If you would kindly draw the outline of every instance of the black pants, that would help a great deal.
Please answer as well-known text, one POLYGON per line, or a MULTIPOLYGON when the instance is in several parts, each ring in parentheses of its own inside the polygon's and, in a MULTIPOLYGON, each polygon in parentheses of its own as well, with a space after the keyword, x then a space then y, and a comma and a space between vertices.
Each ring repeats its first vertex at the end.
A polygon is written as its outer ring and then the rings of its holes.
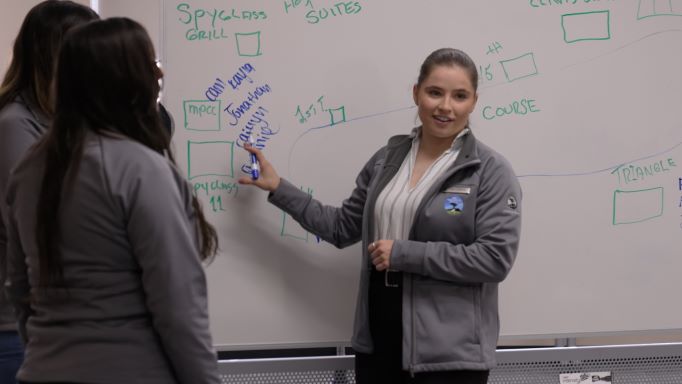
MULTIPOLYGON (((384 273, 373 271, 370 277, 369 299, 370 329, 373 338, 374 350, 373 354, 355 353, 355 371, 357 384, 449 384, 483 384, 487 383, 489 371, 446 371, 415 373, 413 378, 409 372, 402 370, 402 287, 386 287, 384 273)), ((389 277, 390 284, 400 283, 402 277, 400 273, 390 272, 389 277)))

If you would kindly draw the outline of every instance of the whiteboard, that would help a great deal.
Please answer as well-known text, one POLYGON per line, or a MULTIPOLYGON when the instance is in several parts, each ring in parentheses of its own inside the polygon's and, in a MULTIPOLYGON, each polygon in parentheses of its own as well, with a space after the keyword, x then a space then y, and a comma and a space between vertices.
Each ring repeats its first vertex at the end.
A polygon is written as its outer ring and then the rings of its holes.
POLYGON ((682 329, 682 308, 677 297, 682 288, 682 70, 682 0, 588 1, 584 0, 472 1, 431 0, 415 2, 384 0, 333 1, 311 0, 255 1, 163 1, 164 101, 177 120, 174 144, 180 166, 190 180, 220 238, 221 253, 207 269, 211 323, 215 343, 223 348, 347 343, 350 339, 361 256, 358 244, 340 251, 305 231, 280 210, 266 202, 267 193, 235 184, 249 162, 241 146, 247 133, 252 133, 280 174, 327 204, 337 205, 351 193, 356 175, 365 162, 391 135, 408 133, 418 122, 410 93, 422 61, 432 50, 446 46, 464 49, 480 67, 479 101, 471 125, 476 136, 510 159, 524 190, 523 234, 517 262, 500 289, 501 330, 503 337, 569 337, 622 332, 682 329))

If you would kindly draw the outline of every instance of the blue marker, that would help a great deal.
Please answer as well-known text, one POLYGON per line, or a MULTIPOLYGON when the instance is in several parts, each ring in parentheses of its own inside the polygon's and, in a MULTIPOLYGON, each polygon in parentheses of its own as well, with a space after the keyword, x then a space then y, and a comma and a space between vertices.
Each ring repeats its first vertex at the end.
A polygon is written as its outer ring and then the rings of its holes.
MULTIPOLYGON (((254 153, 250 153, 251 163, 251 178, 256 181, 259 177, 259 164, 256 156, 254 153)), ((250 134, 248 139, 250 146, 254 146, 255 142, 252 136, 250 134)))

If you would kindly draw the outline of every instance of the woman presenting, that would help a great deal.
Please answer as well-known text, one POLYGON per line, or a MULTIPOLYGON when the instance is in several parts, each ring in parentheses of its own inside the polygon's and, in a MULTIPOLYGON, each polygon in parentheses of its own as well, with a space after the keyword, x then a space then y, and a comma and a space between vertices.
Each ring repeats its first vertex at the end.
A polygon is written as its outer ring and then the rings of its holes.
POLYGON ((511 166, 501 155, 475 138, 468 121, 477 103, 477 69, 470 57, 460 50, 445 48, 432 52, 423 63, 412 93, 422 125, 408 134, 393 137, 371 157, 359 174, 352 194, 338 208, 324 205, 279 176, 260 151, 252 147, 246 149, 256 155, 262 169, 259 179, 241 178, 239 183, 255 185, 270 192, 268 200, 288 213, 307 230, 339 248, 363 241, 363 260, 352 342, 355 353, 357 383, 486 383, 489 371, 495 364, 495 352, 499 334, 498 285, 509 273, 517 253, 521 227, 521 190, 511 166))

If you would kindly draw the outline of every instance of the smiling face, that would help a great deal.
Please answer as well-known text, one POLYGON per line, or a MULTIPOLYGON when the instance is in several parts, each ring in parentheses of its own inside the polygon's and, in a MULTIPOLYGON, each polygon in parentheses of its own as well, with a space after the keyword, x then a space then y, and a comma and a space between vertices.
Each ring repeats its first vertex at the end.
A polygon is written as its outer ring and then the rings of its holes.
POLYGON ((427 140, 434 139, 439 140, 453 140, 468 124, 469 116, 475 108, 477 96, 471 77, 467 70, 457 65, 435 65, 421 83, 414 86, 413 93, 414 101, 418 108, 418 114, 422 124, 422 139, 427 140))

